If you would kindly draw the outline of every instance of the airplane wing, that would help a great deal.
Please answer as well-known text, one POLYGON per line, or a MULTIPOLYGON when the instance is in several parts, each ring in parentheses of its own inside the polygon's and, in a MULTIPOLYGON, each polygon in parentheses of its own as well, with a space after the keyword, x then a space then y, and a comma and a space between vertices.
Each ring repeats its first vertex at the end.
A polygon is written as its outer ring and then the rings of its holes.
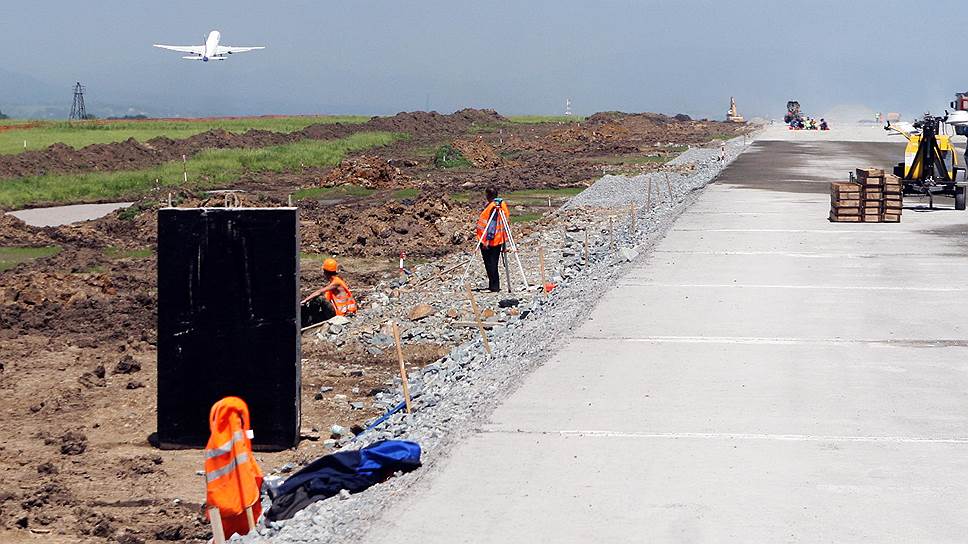
POLYGON ((265 49, 265 46, 241 47, 223 46, 217 46, 215 54, 220 55, 238 53, 248 52, 249 51, 265 49))
POLYGON ((177 46, 169 45, 153 44, 154 47, 156 47, 184 53, 188 53, 196 55, 203 55, 205 52, 205 46, 177 46))

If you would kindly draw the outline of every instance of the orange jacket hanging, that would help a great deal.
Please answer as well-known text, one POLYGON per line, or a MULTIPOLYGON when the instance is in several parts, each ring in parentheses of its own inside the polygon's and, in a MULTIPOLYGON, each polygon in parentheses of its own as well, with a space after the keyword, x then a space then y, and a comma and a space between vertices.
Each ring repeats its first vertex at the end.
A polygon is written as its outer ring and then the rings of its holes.
POLYGON ((251 447, 252 433, 250 429, 249 411, 245 402, 237 397, 226 397, 214 404, 210 412, 210 426, 211 434, 205 450, 205 474, 207 485, 206 499, 208 506, 218 508, 221 516, 226 539, 234 533, 247 534, 249 529, 245 509, 252 506, 253 518, 257 519, 261 511, 260 497, 263 475, 254 457, 251 447))

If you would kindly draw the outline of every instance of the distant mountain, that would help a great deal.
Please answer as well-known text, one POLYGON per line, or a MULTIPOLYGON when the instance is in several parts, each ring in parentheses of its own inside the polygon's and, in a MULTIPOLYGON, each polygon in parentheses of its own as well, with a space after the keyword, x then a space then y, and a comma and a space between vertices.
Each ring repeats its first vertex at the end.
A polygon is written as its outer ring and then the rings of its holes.
POLYGON ((66 117, 69 112, 72 96, 70 87, 63 88, 38 79, 32 76, 0 68, 0 108, 8 115, 12 117, 66 117))

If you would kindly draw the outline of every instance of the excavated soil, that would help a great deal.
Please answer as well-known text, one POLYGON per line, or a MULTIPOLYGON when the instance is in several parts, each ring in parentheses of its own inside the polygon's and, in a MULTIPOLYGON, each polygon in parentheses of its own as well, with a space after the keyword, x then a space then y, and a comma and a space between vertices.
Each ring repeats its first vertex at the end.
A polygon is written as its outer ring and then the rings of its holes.
POLYGON ((389 131, 425 135, 448 134, 463 134, 471 125, 501 122, 506 120, 493 110, 473 110, 467 109, 448 115, 442 115, 435 112, 421 112, 401 113, 391 117, 375 117, 362 124, 316 124, 297 131, 284 133, 261 130, 250 130, 238 134, 219 129, 211 130, 179 140, 159 136, 142 143, 132 139, 114 143, 88 145, 78 150, 64 144, 56 143, 41 151, 29 151, 12 155, 0 155, 0 179, 44 175, 50 173, 131 170, 145 168, 194 154, 205 149, 222 148, 257 148, 286 144, 305 139, 325 140, 345 137, 362 131, 389 131))
MULTIPOLYGON (((147 195, 132 207, 86 223, 44 229, 32 228, 9 216, 0 215, 0 245, 22 247, 58 245, 61 253, 0 272, 0 537, 2 542, 113 542, 204 541, 209 535, 203 516, 204 482, 196 473, 203 465, 198 451, 159 451, 147 440, 155 428, 156 332, 156 264, 152 254, 156 241, 156 209, 167 205, 168 193, 147 195)), ((707 145, 715 137, 737 134, 745 128, 725 123, 680 120, 656 114, 598 114, 581 123, 521 125, 508 123, 494 111, 465 110, 449 115, 417 112, 373 119, 361 125, 315 125, 289 135, 252 130, 239 135, 214 131, 180 141, 155 139, 145 144, 130 141, 75 150, 59 144, 40 152, 0 157, 0 178, 49 172, 140 168, 211 147, 258 147, 308 138, 334 138, 365 129, 409 132, 410 140, 352 156, 334 169, 307 169, 278 174, 248 173, 239 180, 242 206, 283 206, 297 189, 351 185, 372 189, 366 196, 321 196, 298 201, 302 250, 306 254, 336 254, 344 264, 347 278, 363 307, 371 308, 394 291, 374 293, 376 282, 397 275, 396 256, 429 260, 470 249, 482 189, 492 184, 502 191, 585 186, 624 156, 661 155, 673 145, 707 145), (461 150, 473 166, 448 169, 434 167, 432 150, 447 143, 461 150)), ((312 460, 328 451, 323 444, 333 423, 350 429, 380 414, 369 402, 398 372, 393 349, 375 353, 353 333, 334 344, 331 336, 305 335, 303 341, 302 399, 304 439, 297 449, 255 456, 265 469, 312 460), (366 401, 364 410, 353 410, 348 401, 366 401)), ((450 349, 450 343, 412 338, 403 346, 408 364, 419 366, 435 360, 450 349)), ((175 190, 171 201, 180 206, 224 206, 227 197, 175 190)), ((302 289, 305 294, 321 283, 318 257, 303 260, 302 289)), ((511 215, 547 213, 557 205, 514 204, 511 215)), ((375 321, 354 324, 355 330, 379 330, 386 315, 375 321)), ((516 224, 516 233, 541 228, 542 222, 516 224)))

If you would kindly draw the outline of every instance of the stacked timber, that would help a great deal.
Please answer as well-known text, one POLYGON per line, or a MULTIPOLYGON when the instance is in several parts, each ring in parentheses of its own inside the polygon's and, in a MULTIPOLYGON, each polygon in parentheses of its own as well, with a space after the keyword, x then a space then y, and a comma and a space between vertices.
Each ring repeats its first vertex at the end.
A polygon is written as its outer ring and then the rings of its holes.
POLYGON ((882 208, 884 177, 884 171, 879 169, 869 168, 865 169, 855 169, 856 177, 861 187, 861 220, 864 222, 880 222, 883 210, 882 208))
POLYGON ((859 184, 850 182, 835 182, 830 184, 831 206, 829 220, 833 222, 857 222, 861 221, 861 187, 859 184))
POLYGON ((831 207, 830 220, 834 222, 900 222, 902 206, 902 182, 897 176, 886 174, 883 170, 871 168, 855 170, 855 181, 847 182, 836 182, 831 184, 831 207))
POLYGON ((884 179, 882 214, 882 221, 887 222, 900 222, 901 215, 903 204, 903 188, 901 178, 887 173, 884 179))

